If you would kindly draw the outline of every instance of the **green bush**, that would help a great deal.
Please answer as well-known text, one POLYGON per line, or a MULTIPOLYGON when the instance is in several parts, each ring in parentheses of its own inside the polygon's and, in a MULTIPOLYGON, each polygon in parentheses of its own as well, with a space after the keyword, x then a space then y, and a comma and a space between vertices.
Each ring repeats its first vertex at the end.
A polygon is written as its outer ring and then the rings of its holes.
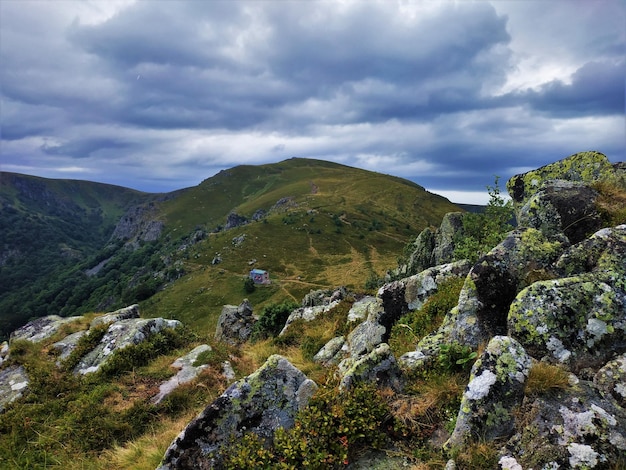
POLYGON ((475 262, 503 240, 506 234, 513 229, 511 222, 514 217, 514 209, 511 201, 501 196, 498 184, 499 177, 496 177, 494 186, 487 186, 490 199, 484 213, 466 213, 463 217, 463 231, 454 239, 454 256, 455 260, 466 259, 475 262))
POLYGON ((344 468, 363 448, 380 448, 386 443, 385 420, 389 413, 388 405, 374 385, 370 384, 361 384, 350 391, 342 393, 333 388, 320 390, 305 409, 298 414, 294 427, 288 430, 281 428, 276 431, 273 441, 270 446, 254 435, 248 434, 228 448, 228 455, 224 456, 224 467, 228 469, 253 468, 280 468, 295 469, 304 468, 321 469, 344 468))
POLYGON ((297 303, 290 301, 285 301, 281 303, 269 305, 262 309, 258 321, 254 324, 253 331, 251 336, 254 341, 277 336, 285 325, 287 319, 292 311, 299 307, 297 303))

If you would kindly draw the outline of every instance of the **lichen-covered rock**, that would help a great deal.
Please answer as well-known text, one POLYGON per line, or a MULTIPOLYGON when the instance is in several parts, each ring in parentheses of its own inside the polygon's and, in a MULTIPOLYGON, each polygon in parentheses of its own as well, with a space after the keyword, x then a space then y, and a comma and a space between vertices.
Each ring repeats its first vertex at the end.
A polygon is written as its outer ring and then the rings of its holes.
POLYGON ((534 194, 518 212, 517 217, 518 224, 523 227, 535 228, 551 239, 560 237, 564 234, 568 239, 570 243, 576 243, 584 239, 590 234, 598 230, 602 225, 601 216, 595 204, 598 194, 594 189, 582 183, 559 180, 547 182, 536 194, 534 194))
POLYGON ((227 305, 223 307, 220 315, 218 321, 215 334, 215 338, 220 341, 233 345, 242 343, 248 340, 251 334, 256 319, 253 314, 253 310, 247 298, 239 306, 227 305))
POLYGON ((345 336, 340 336, 334 338, 330 340, 314 355, 313 360, 322 364, 327 365, 337 363, 343 358, 341 353, 346 343, 345 336))
POLYGON ((381 307, 380 300, 375 297, 371 296, 366 296, 361 299, 355 302, 350 309, 347 319, 348 322, 353 322, 366 320, 372 310, 378 311, 381 307))
POLYGON ((403 356, 400 361, 408 367, 422 366, 428 363, 428 357, 437 354, 440 344, 458 343, 475 349, 480 344, 488 341, 495 335, 507 335, 507 318, 510 305, 518 292, 538 279, 554 278, 557 274, 552 265, 563 251, 563 243, 559 241, 549 241, 538 229, 522 229, 511 231, 505 239, 474 265, 467 276, 459 297, 458 304, 447 314, 438 330, 422 339, 418 344, 415 352, 403 356))
POLYGON ((139 306, 137 303, 132 305, 128 306, 106 314, 96 318, 90 323, 90 328, 103 324, 107 324, 122 320, 133 318, 139 318, 140 315, 139 306))
POLYGON ((342 286, 335 289, 325 289, 313 290, 306 294, 301 303, 302 307, 310 307, 326 305, 330 305, 330 304, 343 299, 349 294, 346 288, 342 286))
POLYGON ((385 341, 385 337, 388 336, 386 328, 379 323, 374 321, 366 321, 361 323, 350 332, 347 338, 347 343, 349 354, 353 357, 357 357, 369 353, 377 346, 385 341))
POLYGON ((373 383, 380 387, 389 387, 396 391, 400 391, 403 385, 401 372, 394 356, 390 349, 388 344, 382 343, 377 346, 367 354, 357 357, 352 357, 345 359, 339 364, 338 371, 341 376, 340 388, 348 389, 361 382, 373 383))
POLYGON ((513 411, 522 403, 525 383, 531 367, 531 360, 521 345, 512 338, 504 336, 495 336, 489 343, 486 349, 472 368, 469 384, 464 392, 455 428, 450 438, 443 447, 450 449, 460 448, 473 439, 483 439, 488 441, 509 436, 514 432, 514 418, 513 411))
POLYGON ((63 325, 76 321, 79 317, 68 317, 66 318, 55 315, 49 315, 29 322, 12 333, 10 337, 10 342, 17 340, 25 340, 35 343, 40 342, 52 336, 58 332, 63 325))
POLYGON ((24 395, 28 391, 29 380, 28 376, 23 366, 10 366, 0 370, 0 413, 4 412, 7 406, 24 395))
POLYGON ((405 276, 416 274, 432 266, 431 261, 432 254, 435 247, 435 233, 428 227, 421 232, 411 246, 411 251, 404 265, 399 266, 399 274, 405 276))
POLYGON ((7 341, 3 341, 0 345, 0 365, 8 358, 9 352, 9 344, 7 341))
POLYGON ((431 255, 430 266, 435 266, 450 263, 454 258, 455 239, 463 233, 463 221, 464 213, 460 212, 453 212, 445 215, 440 225, 435 234, 435 245, 431 255))
POLYGON ((317 388, 314 382, 309 379, 282 356, 272 355, 262 367, 249 376, 237 382, 230 387, 185 428, 166 451, 160 470, 181 469, 201 469, 220 468, 220 451, 223 446, 247 432, 255 433, 262 438, 270 440, 273 436, 275 430, 280 427, 289 428, 293 426, 296 413, 305 407, 317 388))
POLYGON ((619 458, 626 455, 626 411, 611 400, 604 399, 589 381, 577 380, 570 388, 540 395, 535 397, 527 397, 519 414, 523 422, 523 426, 519 426, 516 433, 506 444, 507 450, 523 468, 548 469, 566 468, 577 469, 612 468, 609 464, 619 462, 619 458))
POLYGON ((279 334, 280 337, 287 332, 291 324, 298 320, 302 320, 308 322, 315 320, 319 316, 333 309, 339 304, 340 300, 334 300, 327 304, 305 307, 301 307, 296 309, 291 312, 285 323, 285 325, 279 334))
POLYGON ((613 398, 619 406, 626 409, 626 354, 624 354, 610 361, 601 368, 594 376, 593 381, 595 386, 606 399, 613 398))
POLYGON ((432 267, 421 272, 415 275, 402 280, 405 286, 405 301, 409 310, 417 310, 421 308, 426 300, 432 295, 438 291, 439 287, 442 283, 454 278, 463 278, 469 273, 471 266, 468 260, 463 260, 456 262, 432 267))
POLYGON ((387 332, 383 340, 386 341, 393 325, 401 316, 409 311, 407 303, 405 299, 405 283, 402 281, 393 281, 382 286, 378 291, 377 296, 381 304, 381 308, 377 309, 371 309, 367 320, 376 322, 383 326, 387 332))
POLYGON ((119 321, 114 323, 109 326, 107 331, 97 346, 83 357, 76 366, 73 371, 75 375, 92 373, 98 371, 102 365, 106 362, 113 352, 121 350, 129 346, 138 344, 146 340, 155 334, 167 328, 176 328, 182 325, 178 320, 168 320, 161 318, 154 318, 152 319, 128 319, 119 321))
POLYGON ((547 182, 553 180, 565 180, 575 182, 592 183, 600 179, 606 178, 613 174, 614 170, 607 157, 601 153, 594 151, 588 151, 575 154, 561 160, 526 173, 513 176, 507 183, 507 189, 516 207, 521 207, 547 182))
POLYGON ((211 346, 204 344, 198 346, 187 354, 175 360, 171 365, 174 368, 179 369, 176 375, 160 385, 159 393, 152 398, 152 403, 157 404, 163 400, 179 386, 189 382, 196 378, 202 371, 208 367, 206 364, 195 366, 194 364, 200 355, 207 351, 211 351, 211 346))
POLYGON ((626 291, 626 224, 617 226, 601 229, 585 240, 571 247, 565 251, 556 263, 556 267, 568 276, 590 272, 603 273, 613 278, 615 284, 626 291))
POLYGON ((87 330, 83 330, 71 334, 67 336, 61 340, 52 344, 52 348, 59 352, 58 361, 62 361, 70 356, 71 352, 75 349, 79 341, 87 332, 87 330))
POLYGON ((522 291, 511 305, 508 319, 509 333, 520 341, 531 355, 535 358, 565 365, 575 372, 584 368, 601 366, 618 353, 626 351, 626 293, 614 283, 610 277, 592 273, 573 277, 537 282, 522 291))

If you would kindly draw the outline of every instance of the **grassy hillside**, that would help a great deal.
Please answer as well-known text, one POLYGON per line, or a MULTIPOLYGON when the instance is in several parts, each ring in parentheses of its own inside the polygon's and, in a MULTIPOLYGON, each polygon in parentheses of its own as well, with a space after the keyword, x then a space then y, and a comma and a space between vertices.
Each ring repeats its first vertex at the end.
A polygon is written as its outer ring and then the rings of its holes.
POLYGON ((189 324, 213 328, 223 304, 239 304, 246 296, 255 307, 288 299, 298 301, 312 289, 340 286, 362 289, 367 279, 395 266, 403 247, 427 226, 438 225, 444 214, 459 209, 442 197, 431 194, 418 185, 402 179, 322 161, 303 159, 291 159, 276 164, 257 166, 240 166, 220 173, 177 197, 162 204, 166 238, 179 240, 180 246, 176 256, 187 274, 146 302, 145 310, 152 315, 177 318, 189 324), (244 278, 253 267, 269 270, 272 285, 259 287, 251 294, 243 291, 244 278), (229 212, 233 211, 250 219, 259 210, 266 211, 262 219, 228 230, 222 230, 229 212), (199 243, 190 243, 187 234, 203 231, 209 234, 199 243), (222 261, 218 264, 212 264, 216 256, 222 261), (277 201, 285 202, 275 208, 277 201))
POLYGON ((71 315, 114 308, 145 300, 152 315, 171 317, 205 326, 213 323, 223 304, 238 304, 246 296, 257 306, 288 298, 298 300, 311 289, 339 286, 362 287, 367 279, 394 266, 401 249, 425 227, 438 224, 445 213, 457 209, 452 203, 407 180, 322 161, 305 159, 291 159, 279 163, 257 166, 240 166, 221 172, 195 187, 164 195, 152 195, 114 186, 79 181, 53 180, 6 173, 0 178, 1 232, 0 261, 0 312, 0 337, 31 318, 51 314, 71 315), (127 219, 129 224, 156 221, 164 226, 157 241, 130 240, 131 245, 109 240, 115 225, 129 207, 139 205, 150 208, 127 219), (269 270, 273 284, 250 293, 243 292, 243 279, 252 267, 269 270), (249 219, 250 223, 227 230, 223 229, 231 211, 249 219), (213 265, 216 255, 221 262, 213 265))

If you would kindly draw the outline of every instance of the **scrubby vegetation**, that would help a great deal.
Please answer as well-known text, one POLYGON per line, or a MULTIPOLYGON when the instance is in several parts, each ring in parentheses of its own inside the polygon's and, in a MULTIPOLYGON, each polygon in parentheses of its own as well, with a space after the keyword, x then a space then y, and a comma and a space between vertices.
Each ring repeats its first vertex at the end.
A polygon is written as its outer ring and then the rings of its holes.
POLYGON ((500 178, 496 177, 494 185, 486 187, 490 198, 484 212, 476 213, 466 213, 463 217, 463 230, 455 240, 454 259, 467 259, 474 262, 503 240, 506 233, 513 229, 514 212, 512 202, 502 197, 498 182, 500 178))

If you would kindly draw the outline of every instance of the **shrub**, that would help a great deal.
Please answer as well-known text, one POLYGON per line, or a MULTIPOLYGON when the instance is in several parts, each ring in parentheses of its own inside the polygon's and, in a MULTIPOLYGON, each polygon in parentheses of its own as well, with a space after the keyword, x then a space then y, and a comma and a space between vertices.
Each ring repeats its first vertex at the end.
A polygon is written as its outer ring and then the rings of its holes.
POLYGON ((499 177, 496 177, 494 186, 487 186, 490 199, 484 213, 466 213, 463 217, 463 231, 454 239, 454 256, 455 260, 467 259, 474 263, 482 256, 503 240, 506 234, 513 229, 511 222, 514 216, 512 201, 502 198, 498 184, 499 177))
POLYGON ((366 447, 380 448, 386 441, 384 423, 389 411, 386 402, 374 385, 362 384, 347 392, 339 393, 335 388, 321 389, 305 409, 298 414, 294 427, 288 430, 281 428, 276 431, 272 444, 268 445, 255 435, 248 434, 228 448, 224 467, 228 469, 251 468, 311 468, 316 469, 343 468, 358 451, 366 447))
POLYGON ((278 335, 284 326, 288 317, 293 310, 299 307, 297 303, 290 301, 285 301, 281 303, 269 305, 263 308, 260 314, 259 319, 254 325, 251 337, 255 341, 278 335))

